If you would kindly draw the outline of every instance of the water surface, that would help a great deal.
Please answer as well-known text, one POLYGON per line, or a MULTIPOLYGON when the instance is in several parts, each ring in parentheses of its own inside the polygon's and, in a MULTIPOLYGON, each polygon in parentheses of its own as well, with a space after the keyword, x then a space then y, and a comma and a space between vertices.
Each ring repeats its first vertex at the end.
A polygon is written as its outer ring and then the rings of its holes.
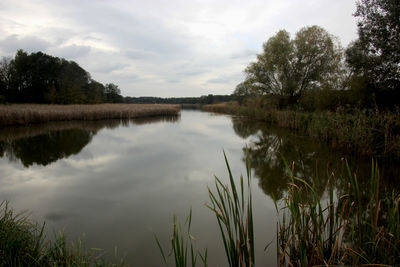
MULTIPOLYGON (((214 115, 210 113, 183 110, 180 117, 166 117, 124 121, 117 120, 109 121, 52 123, 27 127, 0 128, 0 200, 10 200, 10 204, 16 211, 29 210, 36 221, 41 222, 46 221, 49 237, 55 231, 63 230, 71 240, 84 237, 88 248, 94 247, 104 249, 111 260, 116 247, 120 256, 124 256, 132 266, 162 266, 162 259, 153 237, 155 233, 166 248, 169 244, 172 227, 172 218, 175 213, 183 223, 191 206, 193 210, 192 234, 196 237, 196 246, 200 249, 208 248, 210 266, 227 266, 215 216, 203 205, 208 202, 207 186, 213 188, 214 175, 227 182, 227 173, 223 157, 223 149, 227 155, 234 175, 238 178, 245 171, 244 158, 247 145, 254 177, 252 186, 254 201, 256 244, 256 262, 269 266, 276 265, 276 247, 274 242, 265 253, 264 247, 276 238, 276 213, 272 198, 281 198, 286 192, 287 179, 283 158, 290 162, 295 160, 297 174, 318 187, 322 198, 327 181, 326 175, 317 175, 333 168, 340 169, 343 153, 334 152, 325 145, 308 138, 279 129, 269 128, 262 124, 226 115, 214 115)), ((361 161, 350 157, 350 161, 361 161)))

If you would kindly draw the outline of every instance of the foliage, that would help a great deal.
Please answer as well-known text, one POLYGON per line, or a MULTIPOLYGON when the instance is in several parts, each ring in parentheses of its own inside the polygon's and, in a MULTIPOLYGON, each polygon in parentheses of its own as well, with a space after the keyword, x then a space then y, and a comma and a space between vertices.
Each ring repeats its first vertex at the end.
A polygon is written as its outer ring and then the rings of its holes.
POLYGON ((246 98, 248 98, 256 95, 256 93, 251 88, 248 83, 244 82, 240 82, 236 87, 232 95, 235 100, 239 102, 239 104, 242 104, 246 98))
POLYGON ((0 266, 127 266, 122 259, 118 264, 107 264, 104 259, 94 250, 87 251, 83 243, 79 240, 69 247, 63 232, 56 236, 54 241, 46 240, 44 234, 45 224, 41 227, 30 220, 28 216, 23 213, 15 214, 8 206, 7 201, 0 203, 0 266))
POLYGON ((46 103, 69 104, 98 103, 110 102, 114 103, 118 102, 122 102, 123 99, 117 86, 109 83, 106 87, 90 78, 90 74, 73 61, 68 61, 62 58, 55 57, 39 52, 29 54, 22 50, 18 50, 13 60, 4 58, 0 63, 0 95, 6 99, 2 102, 19 103, 46 103))
POLYGON ((119 103, 123 102, 123 97, 119 94, 121 94, 121 92, 117 85, 111 83, 105 85, 105 94, 106 102, 111 103, 119 103))
MULTIPOLYGON (((359 39, 349 45, 346 51, 346 62, 352 70, 356 79, 361 83, 364 99, 371 95, 373 99, 366 99, 365 106, 370 107, 376 105, 382 109, 394 109, 399 105, 400 95, 400 24, 400 4, 398 1, 386 0, 362 0, 357 2, 357 9, 354 15, 359 18, 358 25, 359 39)), ((360 86, 356 83, 351 86, 355 85, 360 86)))
POLYGON ((334 43, 335 38, 319 26, 304 27, 297 33, 295 39, 292 40, 288 32, 284 30, 279 31, 276 35, 270 38, 263 46, 263 53, 257 56, 257 61, 250 64, 245 70, 247 77, 245 82, 251 86, 258 94, 265 95, 271 94, 285 97, 287 103, 282 103, 282 105, 291 104, 295 104, 302 94, 305 91, 317 88, 336 88, 340 76, 342 71, 341 60, 341 50, 339 45, 334 43))
POLYGON ((362 0, 357 3, 357 9, 355 16, 361 19, 358 21, 359 39, 359 45, 369 60, 370 65, 368 66, 367 73, 379 87, 395 90, 398 90, 400 85, 400 23, 400 2, 391 0, 362 0))
POLYGON ((332 147, 344 149, 349 152, 354 152, 363 155, 400 158, 400 122, 398 118, 398 112, 380 112, 376 110, 365 111, 357 109, 348 109, 340 108, 333 112, 326 111, 320 112, 307 112, 295 110, 280 110, 272 108, 267 109, 262 106, 258 106, 253 103, 250 105, 239 105, 234 103, 226 104, 210 105, 204 106, 203 109, 215 112, 235 114, 266 122, 268 124, 276 125, 279 127, 291 129, 329 143, 332 147))

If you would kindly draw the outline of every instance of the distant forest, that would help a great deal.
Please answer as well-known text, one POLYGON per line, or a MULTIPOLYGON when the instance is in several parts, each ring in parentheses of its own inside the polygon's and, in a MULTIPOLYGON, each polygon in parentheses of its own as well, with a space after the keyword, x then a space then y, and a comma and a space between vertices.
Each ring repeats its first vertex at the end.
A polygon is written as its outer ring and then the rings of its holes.
POLYGON ((122 102, 123 98, 117 85, 111 83, 104 85, 92 79, 89 73, 73 61, 69 61, 65 59, 51 56, 40 52, 28 54, 24 50, 19 50, 13 59, 3 58, 0 64, 0 102, 13 103, 40 103, 63 104, 106 103, 115 103, 122 102))
POLYGON ((137 103, 156 104, 154 103, 161 104, 208 104, 224 102, 228 102, 234 99, 232 95, 214 95, 210 94, 206 96, 196 97, 181 97, 177 98, 175 97, 171 98, 149 97, 125 97, 124 100, 125 103, 137 103))
POLYGON ((39 52, 29 54, 22 50, 18 50, 13 59, 3 57, 0 63, 0 103, 35 103, 58 104, 88 104, 111 103, 157 103, 180 104, 208 104, 232 100, 230 95, 210 95, 198 97, 169 98, 149 97, 123 97, 120 90, 117 85, 110 83, 104 85, 101 83, 92 79, 90 73, 79 66, 76 62, 52 56, 39 52))

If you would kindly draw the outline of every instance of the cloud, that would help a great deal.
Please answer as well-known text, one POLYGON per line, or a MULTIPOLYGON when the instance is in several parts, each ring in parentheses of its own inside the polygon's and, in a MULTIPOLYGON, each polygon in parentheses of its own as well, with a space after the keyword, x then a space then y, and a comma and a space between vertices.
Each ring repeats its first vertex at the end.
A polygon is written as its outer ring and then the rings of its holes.
POLYGON ((178 72, 178 75, 187 76, 196 76, 206 73, 207 71, 203 69, 192 69, 194 70, 189 70, 178 72))
POLYGON ((217 76, 219 77, 212 78, 207 80, 206 83, 223 84, 235 82, 238 82, 240 79, 242 74, 234 73, 233 74, 226 75, 228 74, 217 76))
POLYGON ((53 48, 50 48, 48 52, 55 56, 62 57, 68 59, 74 59, 82 57, 88 55, 91 49, 91 47, 90 46, 80 45, 72 44, 74 45, 70 45, 53 48))
POLYGON ((93 69, 95 72, 108 73, 119 70, 121 70, 129 66, 129 64, 119 63, 110 63, 112 64, 107 64, 101 65, 96 68, 93 69))
POLYGON ((125 53, 126 56, 131 59, 149 59, 156 56, 156 54, 154 52, 142 50, 127 50, 125 53))
POLYGON ((259 52, 253 49, 247 49, 245 50, 233 53, 231 56, 231 59, 248 59, 254 57, 259 52))
POLYGON ((193 0, 147 1, 132 0, 124 1, 39 0, 34 3, 27 0, 2 0, 0 11, 0 35, 7 37, 0 41, 0 50, 11 56, 19 47, 30 52, 41 50, 53 55, 73 59, 90 73, 94 79, 104 83, 112 82, 119 85, 123 95, 139 96, 144 95, 165 96, 195 96, 211 94, 230 94, 243 77, 241 73, 262 49, 262 44, 281 29, 286 29, 293 35, 302 27, 309 25, 319 25, 340 38, 345 46, 357 36, 355 19, 351 16, 355 9, 355 1, 343 0, 332 1, 320 0, 305 1, 297 0, 267 1, 263 0, 245 1, 240 0, 200 1, 193 0))
POLYGON ((15 34, 13 34, 0 41, 0 48, 7 53, 15 53, 18 49, 22 49, 28 52, 32 52, 45 51, 51 44, 45 40, 39 38, 34 36, 27 36, 21 37, 15 34))
POLYGON ((180 83, 180 80, 176 79, 170 79, 166 80, 168 83, 180 83))

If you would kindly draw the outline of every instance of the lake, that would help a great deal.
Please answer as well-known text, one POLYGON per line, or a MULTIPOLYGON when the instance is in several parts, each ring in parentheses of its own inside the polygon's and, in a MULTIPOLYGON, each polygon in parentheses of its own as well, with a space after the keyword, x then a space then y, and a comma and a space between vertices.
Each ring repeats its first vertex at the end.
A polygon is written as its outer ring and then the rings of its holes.
MULTIPOLYGON (((214 174, 226 183, 228 178, 223 153, 227 155, 233 174, 237 178, 246 173, 245 162, 247 145, 253 174, 252 185, 255 226, 256 263, 271 266, 276 265, 276 247, 275 242, 277 217, 273 197, 279 199, 285 195, 287 180, 283 158, 288 162, 295 161, 295 168, 299 176, 316 185, 322 198, 327 181, 327 170, 341 170, 345 153, 336 152, 315 140, 281 129, 267 127, 261 123, 226 115, 219 115, 198 111, 182 110, 180 117, 165 117, 131 120, 50 123, 25 127, 11 127, 0 129, 0 200, 7 200, 16 211, 27 210, 35 221, 41 223, 46 220, 47 236, 51 238, 54 232, 64 231, 71 242, 78 238, 85 239, 86 248, 104 248, 107 259, 112 259, 116 251, 133 266, 162 266, 162 258, 154 238, 155 233, 168 252, 172 228, 172 218, 175 213, 183 224, 191 207, 193 211, 192 231, 197 249, 203 251, 207 246, 210 266, 227 266, 215 215, 204 205, 209 202, 207 187, 214 188, 214 174), (272 245, 263 250, 272 241, 272 245)), ((361 173, 364 169, 369 170, 370 161, 347 155, 350 164, 356 166, 361 173)), ((390 177, 399 177, 398 171, 383 167, 382 171, 390 177)), ((338 180, 336 184, 338 191, 346 187, 338 180)))

